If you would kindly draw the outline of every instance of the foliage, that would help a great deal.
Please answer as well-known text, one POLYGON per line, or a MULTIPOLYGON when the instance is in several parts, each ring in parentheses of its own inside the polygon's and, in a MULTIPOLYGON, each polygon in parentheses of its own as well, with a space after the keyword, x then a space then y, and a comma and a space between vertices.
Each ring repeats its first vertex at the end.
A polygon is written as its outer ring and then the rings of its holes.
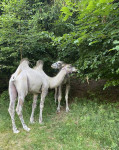
POLYGON ((62 0, 58 1, 58 0, 53 1, 49 0, 37 0, 33 1, 29 0, 21 0, 17 1, 13 0, 2 0, 0 6, 0 78, 5 76, 5 80, 7 85, 10 74, 14 72, 19 63, 20 59, 27 56, 32 64, 31 67, 35 64, 37 60, 41 59, 45 61, 45 67, 46 72, 51 74, 50 67, 51 63, 56 60, 62 60, 68 63, 72 63, 76 65, 79 70, 77 75, 83 80, 88 76, 89 79, 106 79, 107 83, 105 87, 113 85, 118 85, 119 71, 118 67, 119 61, 118 57, 119 53, 119 39, 118 35, 119 31, 119 5, 118 1, 110 0, 79 0, 62 0))
POLYGON ((55 50, 56 48, 52 45, 52 41, 51 37, 53 36, 52 27, 54 31, 53 25, 52 25, 56 18, 57 19, 59 9, 56 9, 56 6, 51 7, 51 8, 41 2, 37 1, 36 0, 33 4, 26 0, 24 2, 23 0, 17 1, 11 0, 9 1, 3 0, 1 4, 2 15, 0 17, 0 36, 1 34, 0 41, 0 72, 6 74, 7 71, 9 76, 16 68, 21 58, 28 57, 32 64, 36 63, 37 60, 41 59, 45 61, 46 62, 52 62, 52 58, 53 60, 56 56, 56 52, 55 50))
POLYGON ((119 29, 119 21, 118 23, 119 17, 119 4, 117 3, 113 3, 113 0, 89 0, 83 1, 83 0, 76 2, 72 2, 68 0, 65 0, 67 6, 63 6, 61 10, 61 15, 60 19, 61 23, 62 21, 66 23, 72 27, 70 32, 54 39, 54 43, 58 45, 59 56, 61 59, 65 59, 65 61, 69 62, 76 62, 76 64, 79 69, 79 76, 84 79, 87 75, 90 79, 103 79, 114 80, 118 84, 119 82, 117 81, 119 77, 119 71, 118 67, 119 61, 118 57, 119 53, 118 51, 119 49, 119 39, 118 35, 119 29))

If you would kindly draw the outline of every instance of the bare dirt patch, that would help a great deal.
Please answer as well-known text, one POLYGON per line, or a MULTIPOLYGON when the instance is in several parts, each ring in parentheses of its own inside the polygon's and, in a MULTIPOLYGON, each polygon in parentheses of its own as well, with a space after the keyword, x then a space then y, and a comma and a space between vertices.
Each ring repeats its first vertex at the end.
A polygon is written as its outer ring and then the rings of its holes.
POLYGON ((72 78, 71 81, 71 88, 70 93, 72 98, 75 97, 82 98, 86 97, 88 98, 93 97, 97 97, 101 99, 107 100, 112 102, 119 101, 119 86, 114 87, 110 87, 104 90, 103 91, 104 84, 107 82, 104 80, 98 80, 100 81, 91 80, 89 81, 89 85, 87 82, 83 83, 82 83, 80 79, 74 78, 72 78))

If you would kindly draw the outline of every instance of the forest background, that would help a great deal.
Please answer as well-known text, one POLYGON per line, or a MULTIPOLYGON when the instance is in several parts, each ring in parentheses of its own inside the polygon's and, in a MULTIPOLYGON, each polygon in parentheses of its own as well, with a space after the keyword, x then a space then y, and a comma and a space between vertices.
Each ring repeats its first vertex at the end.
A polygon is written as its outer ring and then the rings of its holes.
POLYGON ((45 62, 44 70, 50 75, 52 75, 51 68, 52 63, 58 60, 62 60, 67 63, 71 63, 75 65, 78 69, 78 73, 77 75, 81 80, 85 80, 86 77, 97 80, 102 79, 106 79, 105 87, 111 86, 115 86, 119 84, 119 37, 119 4, 117 0, 51 0, 1 0, 0 5, 0 92, 7 89, 10 76, 16 69, 21 59, 25 57, 29 59, 31 63, 31 67, 35 66, 36 61, 40 59, 45 62))

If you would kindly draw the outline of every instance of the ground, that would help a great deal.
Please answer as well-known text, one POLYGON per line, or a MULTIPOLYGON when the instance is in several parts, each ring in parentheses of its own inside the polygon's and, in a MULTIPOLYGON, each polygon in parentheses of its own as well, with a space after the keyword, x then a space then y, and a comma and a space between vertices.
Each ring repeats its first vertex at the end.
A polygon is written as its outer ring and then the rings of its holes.
POLYGON ((113 102, 119 101, 119 86, 113 87, 109 87, 104 90, 104 84, 107 82, 104 80, 99 80, 97 81, 93 80, 89 80, 89 83, 86 82, 86 80, 83 84, 80 79, 75 78, 74 77, 72 81, 71 79, 71 95, 72 97, 76 97, 81 98, 86 97, 88 98, 93 96, 94 97, 98 97, 98 98, 107 100, 113 102), (73 88, 74 87, 76 88, 73 88))
MULTIPOLYGON (((54 94, 51 90, 46 99, 43 114, 43 120, 44 122, 42 126, 38 123, 39 111, 39 101, 37 109, 35 113, 35 123, 30 125, 29 120, 31 111, 32 99, 31 94, 27 97, 25 102, 23 111, 25 123, 31 128, 31 131, 29 132, 24 131, 17 115, 15 117, 17 126, 21 133, 15 135, 12 131, 11 121, 8 112, 9 99, 7 91, 3 93, 0 97, 0 150, 18 150, 16 149, 23 150, 118 150, 119 144, 119 109, 118 92, 118 88, 110 88, 104 91, 102 89, 105 81, 94 82, 96 81, 90 81, 88 86, 87 82, 82 84, 80 80, 73 79, 71 83, 70 104, 70 112, 68 113, 65 112, 65 101, 63 100, 60 114, 56 112, 56 105, 54 101, 54 94)), ((40 102, 40 96, 39 99, 40 102)))

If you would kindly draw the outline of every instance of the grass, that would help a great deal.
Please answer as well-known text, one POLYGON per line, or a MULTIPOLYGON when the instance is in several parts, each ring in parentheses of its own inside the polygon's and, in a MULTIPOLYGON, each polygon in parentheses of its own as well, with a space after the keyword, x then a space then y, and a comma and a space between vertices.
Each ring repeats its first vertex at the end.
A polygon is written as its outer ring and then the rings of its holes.
POLYGON ((45 104, 43 115, 44 124, 42 125, 38 124, 39 110, 39 105, 35 113, 35 118, 36 124, 30 124, 29 121, 31 110, 31 105, 32 103, 31 97, 27 97, 24 107, 23 113, 24 115, 24 119, 26 123, 32 130, 29 132, 24 131, 17 115, 15 117, 17 126, 20 131, 20 134, 13 134, 12 129, 10 117, 8 113, 9 98, 7 92, 4 92, 0 98, 0 150, 18 150, 16 149, 23 150, 118 150, 119 148, 119 102, 114 103, 110 103, 106 101, 100 101, 96 98, 89 99, 83 98, 84 99, 75 98, 74 102, 70 105, 70 112, 68 113, 65 112, 64 108, 62 108, 61 113, 57 114, 56 111, 56 106, 54 102, 53 94, 49 95, 46 99, 45 104))

